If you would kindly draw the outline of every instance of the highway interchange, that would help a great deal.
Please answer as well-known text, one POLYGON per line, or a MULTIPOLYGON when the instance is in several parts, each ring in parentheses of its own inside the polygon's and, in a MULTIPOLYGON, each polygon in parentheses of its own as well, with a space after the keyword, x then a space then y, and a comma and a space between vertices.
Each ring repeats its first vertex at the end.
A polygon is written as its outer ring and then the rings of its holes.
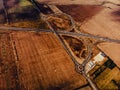
MULTIPOLYGON (((75 68, 76 72, 77 72, 83 75, 89 83, 93 89, 94 90, 98 90, 98 88, 94 82, 93 84, 93 82, 87 74, 85 70, 85 67, 88 62, 91 58, 92 54, 92 46, 94 45, 87 46, 88 55, 85 59, 83 63, 79 64, 81 63, 78 63, 78 62, 69 49, 61 36, 57 31, 58 30, 55 30, 53 26, 51 24, 47 19, 50 15, 45 16, 44 14, 40 14, 42 18, 48 25, 51 30, 55 35, 61 43, 65 50, 71 58, 71 59, 75 65, 75 68)), ((118 43, 119 41, 118 40, 114 40, 112 39, 99 37, 87 34, 82 34, 81 32, 79 33, 78 34, 78 35, 87 36, 89 36, 89 38, 93 37, 91 38, 97 38, 98 39, 99 38, 101 40, 110 41, 114 42, 113 41, 118 43)), ((72 24, 71 27, 73 27, 69 29, 73 30, 71 29, 76 29, 75 23, 70 15, 65 14, 63 13, 65 15, 70 18, 72 24)), ((41 11, 39 7, 35 1, 33 0, 31 0, 32 3, 36 9, 37 10, 41 13, 40 11, 41 11)), ((55 16, 57 16, 57 13, 52 14, 55 16)), ((64 32, 64 34, 68 34, 69 36, 68 32, 64 32)), ((72 31, 71 34, 73 35, 72 31)), ((60 14, 62 15, 62 13, 60 14)))
MULTIPOLYGON (((109 42, 120 43, 120 40, 113 39, 106 37, 97 36, 93 35, 80 32, 79 33, 77 32, 59 31, 55 30, 52 26, 47 20, 46 18, 50 16, 49 15, 47 16, 46 16, 42 14, 40 14, 43 19, 48 25, 50 29, 46 30, 47 29, 43 29, 27 28, 21 28, 13 27, 1 26, 0 29, 2 30, 6 30, 21 31, 32 31, 41 32, 54 33, 55 35, 58 39, 64 48, 65 50, 71 58, 71 59, 74 63, 75 64, 75 68, 76 72, 77 72, 83 75, 89 83, 94 90, 98 90, 97 86, 93 82, 88 75, 85 70, 85 67, 87 63, 88 63, 91 58, 92 54, 92 48, 94 44, 92 45, 87 46, 88 55, 85 59, 83 63, 78 63, 75 57, 74 57, 69 49, 61 36, 64 35, 68 36, 77 37, 84 36, 82 37, 92 38, 100 41, 109 42)), ((40 8, 39 8, 34 0, 31 0, 32 3, 36 10, 41 13, 41 12, 40 8)), ((76 29, 75 23, 71 16, 66 14, 71 20, 72 24, 73 25, 71 29, 76 29)), ((53 14, 56 15, 56 13, 53 14)))
MULTIPOLYGON (((118 43, 119 45, 120 41, 120 40, 116 39, 109 38, 107 37, 97 36, 90 34, 88 34, 80 32, 81 33, 73 32, 61 31, 57 31, 58 34, 63 35, 72 36, 76 36, 81 37, 79 36, 90 38, 96 39, 101 41, 108 42, 118 43)), ((52 33, 54 32, 49 29, 43 29, 29 28, 25 28, 15 27, 1 26, 0 25, 0 29, 3 30, 7 30, 20 31, 30 31, 43 32, 52 33)))

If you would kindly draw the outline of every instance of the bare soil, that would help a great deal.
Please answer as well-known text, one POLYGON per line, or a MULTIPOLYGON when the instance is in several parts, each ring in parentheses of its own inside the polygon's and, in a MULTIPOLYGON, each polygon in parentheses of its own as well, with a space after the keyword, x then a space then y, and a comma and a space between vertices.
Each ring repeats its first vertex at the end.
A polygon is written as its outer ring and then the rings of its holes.
POLYGON ((14 55, 12 46, 11 41, 9 34, 10 33, 0 33, 0 88, 1 90, 6 89, 18 89, 19 87, 19 83, 17 69, 16 63, 14 55))
POLYGON ((37 34, 33 32, 13 32, 12 35, 12 39, 15 43, 16 48, 18 57, 18 62, 17 66, 19 67, 19 78, 20 86, 21 90, 28 89, 32 89, 47 90, 56 89, 58 90, 63 89, 67 90, 74 89, 83 85, 86 84, 86 81, 84 77, 76 72, 74 69, 75 68, 73 63, 70 58, 67 54, 63 48, 60 43, 53 34, 39 33, 37 34))
POLYGON ((66 13, 72 16, 75 20, 75 21, 80 22, 84 22, 86 20, 92 19, 91 18, 102 10, 102 7, 93 5, 58 5, 57 7, 65 13, 66 13))

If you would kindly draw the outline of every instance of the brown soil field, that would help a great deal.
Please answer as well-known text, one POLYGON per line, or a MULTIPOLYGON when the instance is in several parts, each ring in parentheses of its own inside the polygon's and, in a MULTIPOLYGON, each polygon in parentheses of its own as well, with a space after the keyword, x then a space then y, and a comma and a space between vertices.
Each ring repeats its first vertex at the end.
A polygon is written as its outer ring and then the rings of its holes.
POLYGON ((13 51, 12 44, 9 33, 0 33, 0 89, 3 90, 15 89, 17 90, 19 87, 18 80, 19 82, 18 78, 17 67, 15 63, 14 53, 13 51))
POLYGON ((120 49, 120 44, 112 43, 102 43, 97 46, 100 48, 103 52, 104 50, 104 54, 105 52, 113 61, 119 68, 120 66, 120 52, 119 47, 120 49))
POLYGON ((116 3, 120 3, 120 1, 118 0, 61 0, 63 1, 59 0, 35 0, 41 3, 49 4, 62 5, 66 5, 77 4, 75 5, 83 4, 92 5, 96 5, 101 3, 105 1, 116 3))
POLYGON ((90 19, 99 12, 103 9, 102 7, 93 5, 57 5, 58 8, 65 13, 69 14, 70 15, 74 18, 75 21, 79 22, 83 22, 90 19))
MULTIPOLYGON (((16 49, 17 61, 18 76, 19 80, 19 85, 21 90, 29 89, 34 90, 38 89, 41 90, 59 90, 63 89, 67 90, 74 89, 86 84, 87 83, 84 77, 81 75, 77 73, 76 73, 74 65, 70 58, 67 54, 63 48, 60 43, 53 34, 49 34, 43 33, 36 34, 35 32, 12 32, 11 35, 12 40, 14 43, 14 48, 16 49)), ((5 87, 3 84, 1 87, 5 87)))
MULTIPOLYGON (((61 0, 35 0, 41 3, 46 3, 46 4, 55 4, 55 5, 70 5, 70 4, 96 4, 96 3, 99 3, 98 1, 100 0, 63 0, 61 1, 61 0)), ((100 1, 101 1, 101 0, 100 1)))
MULTIPOLYGON (((117 6, 113 5, 109 5, 112 9, 100 7, 101 6, 81 5, 83 6, 79 5, 65 5, 67 6, 63 5, 61 5, 57 7, 59 8, 64 12, 70 14, 76 21, 81 22, 85 22, 81 24, 80 30, 85 33, 93 34, 93 35, 106 37, 116 39, 120 40, 118 39, 120 39, 120 35, 119 31, 120 27, 119 16, 120 16, 119 11, 120 13, 120 8, 117 6), (94 7, 96 8, 93 8, 94 7)), ((120 55, 119 49, 120 45, 119 44, 109 43, 104 43, 99 45, 99 48, 115 62, 118 67, 120 67, 120 61, 119 63, 120 58, 119 53, 120 55)))
MULTIPOLYGON (((83 31, 94 35, 106 37, 119 40, 120 38, 120 24, 119 19, 120 13, 119 15, 120 9, 120 8, 114 5, 110 7, 114 8, 112 9, 110 9, 106 8, 102 10, 102 11, 87 22, 81 26, 81 28, 83 31)), ((120 44, 110 43, 102 43, 104 44, 100 44, 99 47, 99 48, 115 62, 118 67, 120 67, 120 49, 119 51, 120 44)))

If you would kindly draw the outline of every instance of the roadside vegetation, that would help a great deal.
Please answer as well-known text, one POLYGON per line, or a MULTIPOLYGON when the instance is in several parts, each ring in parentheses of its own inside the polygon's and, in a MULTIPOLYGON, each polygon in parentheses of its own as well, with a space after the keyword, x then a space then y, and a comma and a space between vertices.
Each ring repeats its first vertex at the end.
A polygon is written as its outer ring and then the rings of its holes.
POLYGON ((41 20, 31 21, 26 21, 28 20, 24 21, 16 22, 9 25, 15 27, 29 28, 43 29, 48 29, 48 27, 46 23, 42 20, 40 19, 41 20))

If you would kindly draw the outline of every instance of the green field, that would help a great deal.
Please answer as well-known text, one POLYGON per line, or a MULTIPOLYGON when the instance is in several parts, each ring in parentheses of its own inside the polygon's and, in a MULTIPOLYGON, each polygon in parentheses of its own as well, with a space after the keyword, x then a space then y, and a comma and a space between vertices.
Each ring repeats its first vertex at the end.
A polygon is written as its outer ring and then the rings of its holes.
POLYGON ((99 88, 103 90, 105 89, 110 90, 108 89, 114 90, 118 89, 118 86, 117 85, 113 83, 113 79, 114 80, 117 82, 115 79, 115 78, 119 78, 119 76, 120 70, 116 67, 112 69, 112 70, 108 68, 107 68, 96 78, 94 79, 96 80, 94 80, 99 88))
POLYGON ((20 6, 27 6, 32 4, 27 0, 20 0, 20 6))

